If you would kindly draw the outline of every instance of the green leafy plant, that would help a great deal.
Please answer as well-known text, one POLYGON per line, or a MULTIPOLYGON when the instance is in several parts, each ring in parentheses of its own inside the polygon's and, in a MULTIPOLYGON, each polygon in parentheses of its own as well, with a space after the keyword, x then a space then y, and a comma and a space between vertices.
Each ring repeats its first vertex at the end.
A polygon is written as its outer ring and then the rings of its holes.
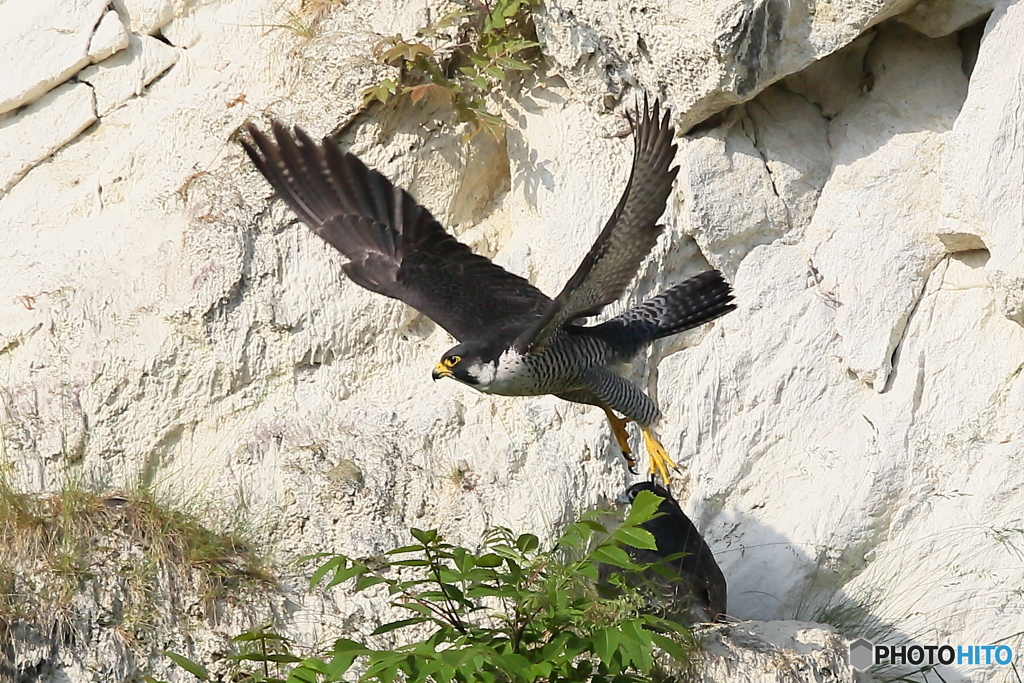
POLYGON ((484 97, 493 88, 504 85, 534 70, 541 56, 530 9, 540 0, 456 0, 462 8, 444 15, 436 22, 419 29, 414 37, 407 39, 400 34, 383 39, 374 50, 375 57, 383 63, 398 69, 397 77, 384 79, 363 91, 365 105, 375 101, 386 103, 406 94, 414 104, 426 100, 437 105, 450 105, 459 120, 473 125, 472 134, 485 130, 496 138, 504 131, 504 122, 500 117, 486 111, 484 97))
MULTIPOLYGON (((517 535, 501 527, 488 532, 479 551, 447 543, 438 531, 412 529, 415 542, 369 560, 355 560, 343 555, 316 555, 304 559, 322 562, 311 578, 311 585, 350 585, 353 591, 384 590, 401 617, 378 627, 365 642, 340 637, 326 653, 300 660, 286 648, 262 656, 251 650, 244 659, 264 662, 264 670, 248 673, 249 679, 271 683, 314 683, 344 680, 379 683, 535 683, 620 683, 649 680, 659 672, 658 650, 685 666, 697 645, 689 629, 646 612, 644 596, 628 581, 628 574, 646 568, 632 562, 622 545, 654 549, 654 538, 639 525, 654 515, 661 498, 641 491, 624 523, 610 534, 593 514, 569 526, 553 548, 541 551, 539 539, 533 534, 517 535), (602 564, 620 568, 609 580, 614 590, 598 591, 598 572, 602 564), (266 663, 288 663, 291 668, 272 675, 266 663), (403 645, 387 646, 382 643, 399 636, 403 645)), ((207 673, 189 661, 189 671, 207 673)))

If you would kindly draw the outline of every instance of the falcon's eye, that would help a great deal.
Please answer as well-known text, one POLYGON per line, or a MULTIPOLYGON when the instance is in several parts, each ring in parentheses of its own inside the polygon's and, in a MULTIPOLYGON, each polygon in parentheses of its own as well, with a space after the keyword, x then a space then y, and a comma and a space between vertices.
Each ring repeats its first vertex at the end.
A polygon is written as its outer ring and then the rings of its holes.
POLYGON ((449 368, 453 367, 461 361, 461 356, 456 355, 446 357, 443 361, 444 365, 449 368))

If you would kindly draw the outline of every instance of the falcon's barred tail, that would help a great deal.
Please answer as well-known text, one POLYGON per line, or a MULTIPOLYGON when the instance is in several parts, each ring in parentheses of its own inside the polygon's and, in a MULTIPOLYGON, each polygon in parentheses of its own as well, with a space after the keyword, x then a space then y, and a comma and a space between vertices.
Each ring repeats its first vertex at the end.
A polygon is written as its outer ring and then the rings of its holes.
POLYGON ((731 286, 725 281, 721 271, 713 270, 697 275, 628 310, 616 317, 596 327, 594 331, 612 333, 618 338, 634 344, 635 353, 654 340, 693 328, 718 318, 735 309, 731 286))

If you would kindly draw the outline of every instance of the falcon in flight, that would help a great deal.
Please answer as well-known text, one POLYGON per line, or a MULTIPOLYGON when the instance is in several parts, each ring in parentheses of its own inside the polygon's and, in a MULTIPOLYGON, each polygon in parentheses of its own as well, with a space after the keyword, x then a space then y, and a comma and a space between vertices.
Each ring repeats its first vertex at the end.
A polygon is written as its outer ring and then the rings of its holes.
POLYGON ((626 189, 596 242, 561 292, 552 300, 522 277, 510 273, 458 241, 414 198, 326 137, 318 144, 296 126, 293 133, 279 121, 272 124, 273 140, 251 123, 246 126, 253 142, 242 143, 252 161, 286 203, 308 227, 349 259, 342 269, 358 285, 409 304, 452 334, 461 343, 446 352, 433 369, 433 379, 449 377, 485 393, 515 396, 555 395, 567 401, 598 406, 604 411, 632 472, 635 466, 628 443, 627 423, 634 420, 640 426, 650 458, 650 472, 669 482, 668 469, 676 467, 652 430, 661 413, 652 400, 611 368, 628 362, 655 340, 713 321, 735 308, 730 287, 717 270, 702 273, 602 323, 588 326, 581 323, 621 297, 664 228, 658 224, 679 168, 671 165, 676 151, 668 111, 661 117, 657 101, 649 108, 646 96, 638 124, 628 117, 635 134, 634 160, 626 189))

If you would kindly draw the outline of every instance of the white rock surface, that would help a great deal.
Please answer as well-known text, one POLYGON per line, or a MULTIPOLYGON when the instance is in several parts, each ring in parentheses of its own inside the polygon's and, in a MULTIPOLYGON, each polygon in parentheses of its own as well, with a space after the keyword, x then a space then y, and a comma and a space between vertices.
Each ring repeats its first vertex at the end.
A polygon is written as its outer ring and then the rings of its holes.
POLYGON ((817 624, 794 621, 777 621, 773 622, 750 622, 712 627, 702 632, 703 655, 692 674, 681 678, 687 683, 844 683, 852 680, 853 672, 847 663, 848 649, 841 635, 817 624))
POLYGON ((874 74, 874 89, 833 118, 829 134, 834 171, 820 198, 806 240, 808 255, 837 298, 836 329, 841 338, 837 351, 849 370, 881 392, 890 374, 891 358, 931 270, 947 252, 935 234, 943 192, 933 171, 940 166, 945 134, 952 127, 967 92, 967 80, 962 72, 955 38, 930 40, 896 24, 879 32, 867 54, 868 67, 874 74))
POLYGON ((95 63, 105 60, 116 52, 128 46, 129 42, 128 32, 116 11, 109 11, 102 18, 89 44, 88 56, 91 62, 95 63))
POLYGON ((0 114, 29 103, 72 76, 89 61, 88 53, 91 38, 109 0, 5 0, 0 6, 0 75, 0 114))
MULTIPOLYGON (((113 4, 118 11, 128 18, 130 30, 135 34, 150 35, 158 31, 175 17, 175 0, 113 0, 113 4)), ((183 7, 188 3, 180 2, 183 7)))
POLYGON ((159 40, 144 35, 139 36, 132 34, 129 39, 127 49, 111 58, 82 70, 79 79, 92 85, 95 90, 98 116, 105 116, 129 99, 140 94, 146 86, 177 62, 179 54, 176 49, 159 40))
POLYGON ((96 120, 94 91, 87 85, 79 83, 67 83, 56 88, 22 110, 0 121, 0 197, 30 169, 77 136, 96 120))
MULTIPOLYGON (((1019 178, 1024 177, 1024 152, 1017 143, 1021 136, 1021 124, 1017 116, 1024 94, 1024 57, 1003 58, 1000 53, 1016 47, 1024 37, 1024 7, 1017 2, 998 7, 989 21, 975 69, 985 76, 973 79, 968 96, 949 136, 950 153, 943 158, 940 170, 941 188, 941 210, 940 235, 975 235, 991 254, 989 269, 1013 277, 1024 277, 1024 195, 1019 178)), ((975 242, 968 241, 968 246, 978 246, 975 242)))
POLYGON ((832 2, 785 2, 781 0, 727 0, 719 2, 663 2, 658 0, 595 2, 587 0, 551 0, 538 14, 538 32, 558 72, 595 99, 613 105, 630 84, 638 83, 654 91, 662 91, 679 106, 684 130, 722 109, 755 96, 761 89, 846 45, 867 28, 914 5, 916 0, 883 0, 847 3, 839 11, 832 2))
POLYGON ((931 37, 942 37, 957 31, 982 18, 1000 4, 997 0, 922 0, 907 12, 899 16, 898 20, 931 37))
MULTIPOLYGON (((661 427, 668 450, 690 473, 676 488, 730 580, 730 612, 741 619, 835 619, 843 635, 878 634, 876 642, 989 643, 1023 632, 1020 510, 1024 508, 1024 380, 1020 378, 1024 346, 1024 118, 1024 11, 1020 2, 998 5, 988 23, 968 88, 957 35, 932 40, 886 18, 910 3, 858 2, 777 5, 768 3, 547 3, 538 20, 555 70, 503 99, 510 125, 505 144, 463 140, 416 107, 358 113, 361 89, 389 72, 367 58, 381 35, 408 34, 424 21, 423 3, 355 1, 329 10, 310 39, 284 29, 272 0, 216 0, 183 8, 168 29, 169 41, 188 47, 165 77, 103 116, 97 126, 29 171, 0 201, 0 458, 20 486, 52 490, 68 475, 207 490, 259 512, 264 532, 284 556, 330 549, 370 555, 403 540, 408 526, 433 527, 470 541, 491 523, 548 535, 578 512, 616 495, 630 482, 600 412, 556 400, 490 398, 428 375, 450 338, 422 316, 345 281, 338 257, 285 210, 233 141, 243 121, 279 117, 321 135, 341 129, 343 142, 415 194, 467 242, 554 294, 577 265, 621 192, 633 147, 616 102, 633 100, 635 82, 663 95, 682 127, 736 102, 718 123, 679 141, 680 177, 665 216, 666 233, 621 308, 712 264, 726 269, 737 291, 739 310, 704 329, 661 342, 632 366, 630 377, 655 395, 666 416, 661 427), (875 24, 877 33, 828 56, 875 24)), ((335 623, 365 634, 383 617, 381 607, 338 595, 336 605, 302 604, 289 615, 294 636, 329 639, 335 623)), ((942 672, 946 681, 1000 681, 1005 671, 979 668, 942 672)))
POLYGON ((785 80, 786 86, 794 92, 803 96, 820 108, 823 116, 831 118, 872 89, 874 76, 865 66, 865 56, 876 34, 875 30, 868 30, 847 45, 825 58, 810 64, 806 69, 788 76, 785 80))

